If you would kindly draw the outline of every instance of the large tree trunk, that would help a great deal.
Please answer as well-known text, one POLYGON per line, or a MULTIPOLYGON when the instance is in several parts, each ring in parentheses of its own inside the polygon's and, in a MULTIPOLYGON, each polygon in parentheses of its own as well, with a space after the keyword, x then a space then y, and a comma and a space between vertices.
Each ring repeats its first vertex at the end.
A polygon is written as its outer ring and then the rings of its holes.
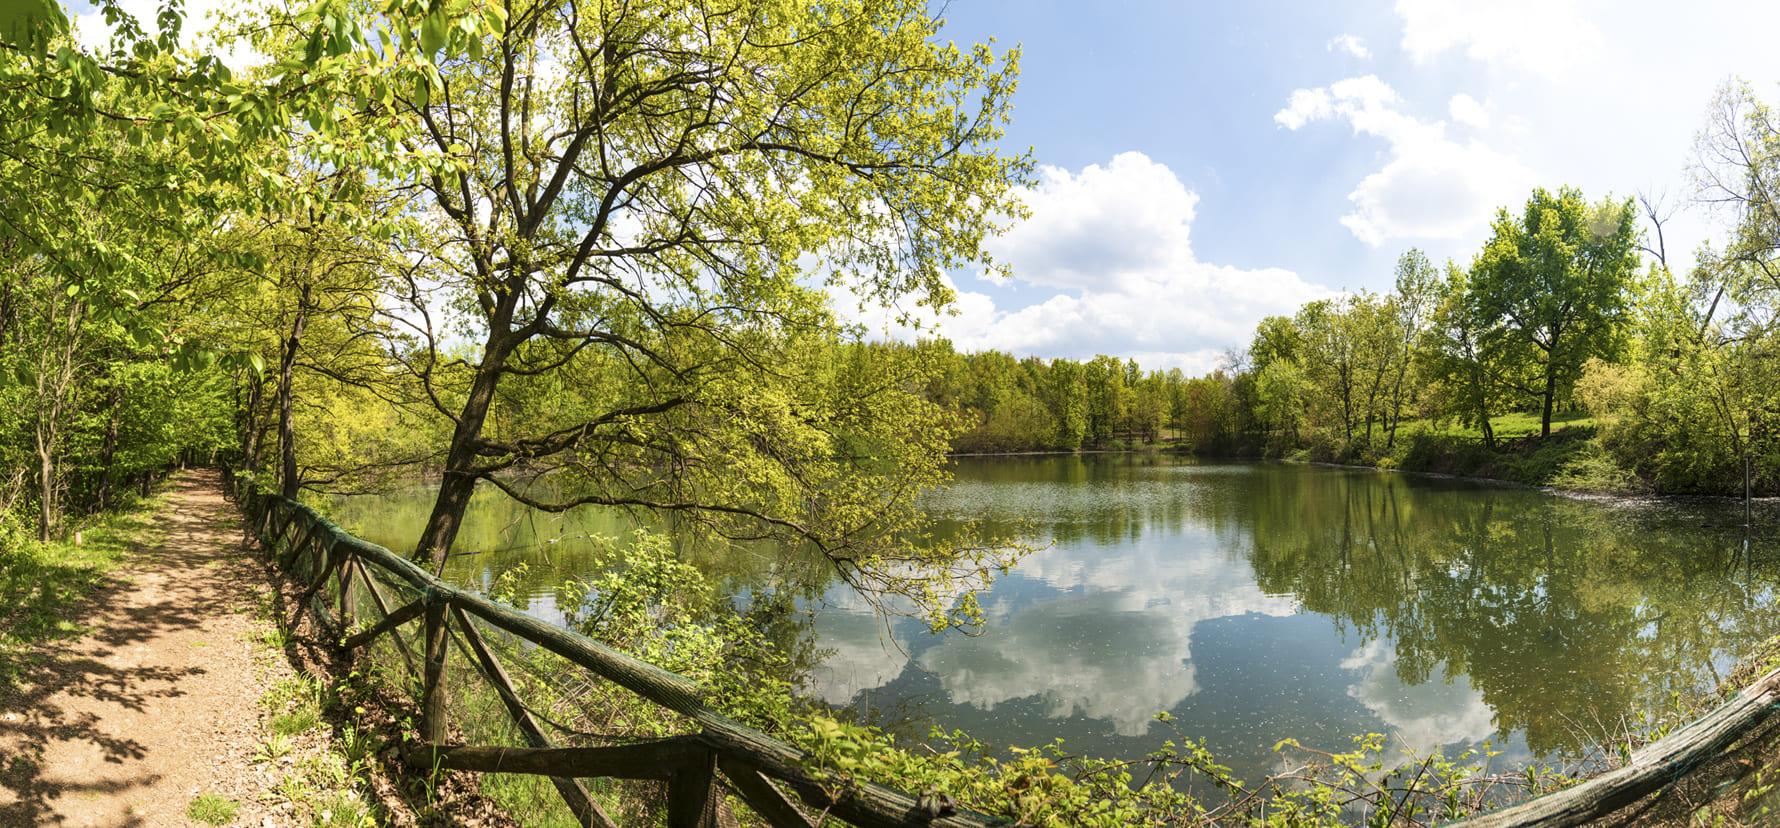
POLYGON ((1378 400, 1382 389, 1385 372, 1382 368, 1374 372, 1373 380, 1368 393, 1365 428, 1366 443, 1369 451, 1373 444, 1373 428, 1375 420, 1383 422, 1384 418, 1379 410, 1378 400))
POLYGON ((39 412, 34 432, 34 449, 38 459, 39 516, 38 527, 38 540, 46 542, 52 539, 59 516, 58 490, 55 457, 57 447, 62 385, 58 383, 53 388, 53 396, 46 395, 40 378, 39 412))
POLYGON ((264 384, 257 374, 251 384, 246 410, 246 419, 243 437, 243 466, 246 471, 253 472, 258 470, 260 448, 265 429, 261 411, 264 384))
MULTIPOLYGON (((455 428, 442 472, 442 479, 434 507, 420 536, 413 557, 416 561, 430 564, 436 573, 442 572, 478 479, 475 469, 478 445, 485 422, 508 358, 528 334, 513 332, 512 322, 519 295, 515 289, 497 298, 490 316, 482 357, 455 428)), ((515 272, 525 272, 515 265, 515 272)))
POLYGON ((81 308, 78 303, 71 303, 66 309, 66 322, 62 318, 62 309, 53 300, 46 318, 49 323, 45 346, 39 357, 36 380, 37 415, 33 432, 34 448, 39 460, 39 540, 47 542, 52 538, 60 513, 55 459, 60 433, 59 427, 68 391, 72 386, 81 308), (53 347, 56 326, 65 325, 62 342, 53 347))
POLYGON ((295 450, 293 388, 294 365, 305 326, 310 293, 306 285, 300 295, 291 329, 281 356, 279 390, 280 488, 283 497, 295 498, 299 490, 299 481, 295 450))
POLYGON ((1353 423, 1352 402, 1353 392, 1350 368, 1338 363, 1336 368, 1341 397, 1341 411, 1346 447, 1351 447, 1353 440, 1353 423))
POLYGON ((1403 387, 1413 354, 1412 340, 1407 340, 1401 358, 1391 396, 1391 407, 1387 438, 1387 451, 1393 448, 1396 434, 1403 415, 1403 387))
POLYGON ((1480 372, 1475 381, 1477 387, 1476 408, 1479 415, 1480 427, 1486 446, 1493 450, 1496 446, 1496 440, 1492 423, 1492 412, 1489 405, 1489 397, 1484 385, 1486 379, 1480 372))
POLYGON ((39 462, 39 507, 38 539, 43 542, 48 542, 52 537, 57 515, 53 453, 53 447, 45 444, 40 439, 37 451, 39 462))
POLYGON ((478 442, 504 366, 507 350, 499 341, 491 337, 456 426, 445 462, 439 492, 414 554, 415 560, 431 564, 435 572, 441 571, 458 532, 477 480, 475 469, 478 442))
POLYGON ((1541 424, 1541 439, 1549 437, 1554 407, 1557 378, 1556 367, 1558 359, 1557 355, 1564 331, 1563 325, 1555 323, 1549 327, 1547 337, 1548 345, 1542 346, 1545 353, 1545 360, 1542 419, 1541 424))

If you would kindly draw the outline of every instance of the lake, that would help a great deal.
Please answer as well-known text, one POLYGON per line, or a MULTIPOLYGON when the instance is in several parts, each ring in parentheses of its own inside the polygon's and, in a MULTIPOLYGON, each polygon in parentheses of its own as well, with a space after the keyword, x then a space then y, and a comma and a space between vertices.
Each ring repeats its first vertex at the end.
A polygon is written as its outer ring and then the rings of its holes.
MULTIPOLYGON (((1384 732, 1401 748, 1456 750, 1488 740, 1504 751, 1498 766, 1577 751, 1680 692, 1710 688, 1747 652, 1780 630, 1772 541, 1747 542, 1741 528, 1741 506, 1721 501, 1625 503, 1581 500, 1487 483, 1292 464, 1206 462, 1159 453, 959 459, 955 484, 925 505, 943 523, 968 520, 1020 532, 1044 546, 982 596, 988 623, 981 635, 929 634, 918 622, 878 619, 862 598, 767 549, 693 556, 734 595, 772 589, 796 571, 807 612, 798 633, 820 658, 804 675, 806 695, 923 735, 930 724, 961 728, 991 745, 1034 745, 1063 737, 1074 751, 1113 756, 1139 756, 1176 735, 1154 715, 1168 710, 1181 734, 1202 740, 1237 774, 1254 779, 1281 766, 1272 746, 1288 736, 1315 748, 1346 749, 1357 733, 1384 732)), ((626 534, 635 524, 621 512, 590 510, 564 515, 532 514, 494 492, 479 492, 461 537, 448 578, 483 588, 516 561, 530 564, 524 587, 533 614, 557 619, 554 585, 588 567, 587 537, 626 534)), ((340 498, 324 505, 347 528, 396 550, 411 548, 431 505, 431 489, 417 488, 385 496, 340 498)))

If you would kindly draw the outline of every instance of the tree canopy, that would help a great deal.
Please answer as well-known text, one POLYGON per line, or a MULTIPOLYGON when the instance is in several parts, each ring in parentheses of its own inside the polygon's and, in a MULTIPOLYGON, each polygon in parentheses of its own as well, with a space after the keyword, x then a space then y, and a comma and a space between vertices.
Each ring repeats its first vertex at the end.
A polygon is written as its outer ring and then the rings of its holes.
POLYGON ((1636 218, 1630 201, 1587 204, 1578 190, 1567 188, 1555 192, 1536 189, 1518 218, 1501 210, 1493 226, 1493 235, 1473 266, 1470 287, 1476 294, 1472 306, 1492 332, 1495 348, 1530 348, 1530 378, 1516 378, 1541 400, 1541 436, 1549 436, 1554 403, 1574 386, 1587 359, 1615 357, 1620 347, 1638 268, 1636 218))

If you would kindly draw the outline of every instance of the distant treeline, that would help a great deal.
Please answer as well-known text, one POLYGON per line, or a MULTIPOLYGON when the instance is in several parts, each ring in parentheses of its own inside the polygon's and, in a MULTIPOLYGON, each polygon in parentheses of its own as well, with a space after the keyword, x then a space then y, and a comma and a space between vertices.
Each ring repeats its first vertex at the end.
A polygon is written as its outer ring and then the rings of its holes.
POLYGON ((1143 371, 1134 360, 1103 356, 1088 360, 1020 358, 1001 352, 956 353, 947 342, 941 341, 915 346, 936 362, 923 389, 926 398, 964 414, 964 430, 952 440, 957 453, 1098 450, 1173 439, 1204 451, 1240 449, 1232 382, 1221 373, 1196 378, 1179 370, 1143 371))

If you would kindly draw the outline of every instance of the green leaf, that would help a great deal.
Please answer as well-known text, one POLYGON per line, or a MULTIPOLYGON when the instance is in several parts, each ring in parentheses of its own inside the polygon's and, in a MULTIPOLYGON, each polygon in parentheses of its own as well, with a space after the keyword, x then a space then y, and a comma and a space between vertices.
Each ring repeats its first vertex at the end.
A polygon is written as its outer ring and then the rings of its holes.
POLYGON ((0 3, 0 38, 17 44, 34 54, 43 55, 48 45, 55 37, 67 34, 69 30, 69 22, 59 3, 54 0, 8 0, 0 3))
POLYGON ((423 20, 420 33, 420 41, 422 49, 429 56, 435 53, 446 44, 447 28, 441 12, 435 12, 430 14, 423 20))
POLYGON ((324 29, 317 27, 309 39, 305 49, 305 61, 312 64, 319 60, 324 48, 324 29))

